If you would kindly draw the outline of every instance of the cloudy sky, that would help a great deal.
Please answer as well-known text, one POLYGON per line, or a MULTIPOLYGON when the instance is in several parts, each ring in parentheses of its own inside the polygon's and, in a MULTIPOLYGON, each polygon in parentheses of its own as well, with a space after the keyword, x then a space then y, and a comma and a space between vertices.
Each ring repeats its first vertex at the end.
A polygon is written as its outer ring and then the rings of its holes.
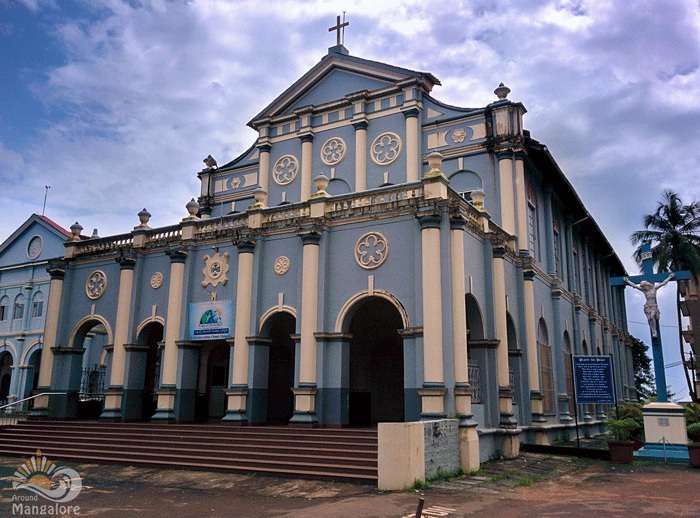
MULTIPOLYGON (((89 234, 96 227, 102 236, 126 232, 138 223, 136 213, 145 206, 152 214, 151 226, 171 225, 186 215, 184 204, 199 193, 198 171, 208 153, 224 163, 249 148, 257 135, 244 124, 324 56, 336 37, 327 31, 339 13, 348 12, 345 45, 353 55, 435 74, 443 84, 432 92, 441 101, 460 106, 483 106, 495 100, 493 89, 502 81, 512 89, 510 99, 523 102, 528 110, 524 122, 534 138, 546 144, 631 273, 637 273, 627 236, 641 227, 642 215, 653 211, 663 188, 675 189, 687 201, 700 198, 700 71, 700 11, 697 0, 467 0, 253 1, 175 0, 0 0, 0 202, 4 208, 0 224, 0 242, 33 213, 40 213, 48 184, 46 215, 65 227, 78 220, 89 234)), ((661 296, 667 365, 680 360, 674 331, 673 288, 661 296)), ((640 294, 628 293, 630 332, 649 341, 640 294)), ((674 391, 685 395, 681 368, 672 366, 667 373, 674 391)))

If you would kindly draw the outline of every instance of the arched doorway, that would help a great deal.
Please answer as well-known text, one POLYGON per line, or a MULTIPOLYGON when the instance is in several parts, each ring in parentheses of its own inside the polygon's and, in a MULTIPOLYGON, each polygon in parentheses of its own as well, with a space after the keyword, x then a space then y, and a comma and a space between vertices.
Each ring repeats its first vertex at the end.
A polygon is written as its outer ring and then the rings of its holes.
POLYGON ((262 335, 270 339, 269 351, 267 385, 267 413, 266 422, 271 423, 287 423, 293 417, 293 397, 292 388, 294 384, 295 362, 295 343, 291 336, 296 332, 296 319, 292 314, 285 312, 279 312, 272 315, 265 323, 262 330, 262 335))
POLYGON ((11 353, 6 351, 0 354, 0 405, 7 404, 10 393, 11 386, 13 362, 11 353))
POLYGON ((349 322, 349 332, 352 336, 349 349, 349 425, 364 426, 379 422, 400 422, 404 420, 404 370, 403 340, 397 331, 403 327, 401 315, 395 306, 389 301, 380 297, 368 297, 358 302, 349 322))
POLYGON ((156 413, 157 405, 157 397, 156 392, 159 387, 160 381, 160 371, 162 355, 162 347, 158 346, 163 339, 164 327, 160 322, 151 322, 144 327, 140 333, 137 342, 139 345, 147 347, 146 354, 144 383, 141 400, 141 420, 149 420, 156 413))
MULTIPOLYGON (((102 363, 103 351, 105 346, 111 342, 110 334, 104 323, 97 319, 92 318, 83 322, 74 334, 71 344, 71 349, 84 349, 81 359, 81 372, 77 413, 78 419, 98 419, 103 409, 105 386, 108 382, 108 366, 102 363)), ((75 390, 71 385, 70 389, 75 390)))

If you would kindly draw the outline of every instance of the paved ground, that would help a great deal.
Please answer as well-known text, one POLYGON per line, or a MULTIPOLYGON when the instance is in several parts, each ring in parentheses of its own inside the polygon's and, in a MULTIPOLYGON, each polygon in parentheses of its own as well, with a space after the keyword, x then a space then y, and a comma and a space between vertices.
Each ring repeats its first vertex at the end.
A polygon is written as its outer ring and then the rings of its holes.
MULTIPOLYGON (((58 459, 50 459, 57 464, 73 467, 82 477, 83 490, 71 504, 80 506, 80 515, 100 517, 359 517, 413 517, 420 497, 425 499, 423 517, 447 516, 550 517, 558 516, 625 517, 633 515, 648 517, 700 516, 700 470, 692 470, 684 466, 637 462, 629 467, 614 466, 608 462, 524 453, 518 460, 490 462, 475 476, 434 484, 420 491, 379 492, 372 486, 321 481, 312 481, 243 475, 104 465, 63 463, 58 459)), ((0 457, 0 516, 12 516, 12 498, 17 495, 12 486, 13 472, 25 459, 0 457)))

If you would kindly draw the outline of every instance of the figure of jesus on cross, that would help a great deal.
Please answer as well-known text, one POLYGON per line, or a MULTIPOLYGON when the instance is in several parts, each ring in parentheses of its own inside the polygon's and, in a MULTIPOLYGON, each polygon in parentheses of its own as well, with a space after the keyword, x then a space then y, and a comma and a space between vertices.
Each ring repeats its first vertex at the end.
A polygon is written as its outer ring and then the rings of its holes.
POLYGON ((645 296, 644 310, 651 332, 654 369, 658 402, 667 402, 667 390, 662 347, 661 342, 659 320, 660 314, 656 297, 658 290, 672 280, 686 280, 690 278, 690 272, 684 271, 665 273, 654 273, 651 244, 647 242, 641 246, 641 252, 643 275, 611 278, 611 286, 621 286, 628 285, 642 292, 645 296))
POLYGON ((624 282, 628 285, 644 293, 646 300, 644 307, 644 312, 647 318, 650 328, 652 337, 656 337, 658 333, 657 328, 658 322, 660 318, 660 314, 656 297, 657 290, 667 284, 675 275, 674 273, 670 273, 668 277, 660 283, 656 284, 643 280, 638 284, 633 283, 628 277, 624 277, 624 282))

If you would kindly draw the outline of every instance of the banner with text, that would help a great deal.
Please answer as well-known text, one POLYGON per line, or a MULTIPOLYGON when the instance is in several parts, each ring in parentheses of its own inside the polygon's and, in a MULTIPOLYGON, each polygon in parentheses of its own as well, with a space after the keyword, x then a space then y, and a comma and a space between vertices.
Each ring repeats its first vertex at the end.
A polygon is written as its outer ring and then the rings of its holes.
POLYGON ((580 404, 615 404, 615 391, 613 377, 612 357, 608 356, 584 356, 574 355, 573 358, 575 397, 576 402, 580 404))
POLYGON ((215 301, 195 303, 190 303, 189 320, 189 339, 193 341, 198 340, 205 340, 224 339, 232 337, 233 301, 215 301))

